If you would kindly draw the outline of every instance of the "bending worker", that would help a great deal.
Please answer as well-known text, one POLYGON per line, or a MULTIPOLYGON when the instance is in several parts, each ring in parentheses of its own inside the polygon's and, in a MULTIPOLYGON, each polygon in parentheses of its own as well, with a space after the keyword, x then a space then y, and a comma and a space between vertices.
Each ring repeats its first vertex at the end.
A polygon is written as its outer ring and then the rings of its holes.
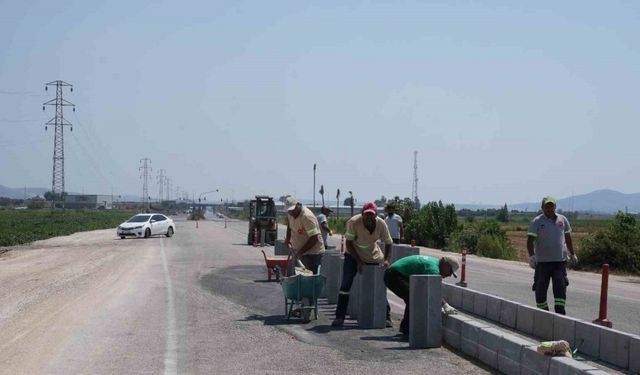
MULTIPOLYGON (((377 206, 372 201, 364 204, 361 214, 355 215, 346 222, 346 251, 344 255, 343 273, 336 311, 336 317, 331 325, 335 327, 342 327, 349 301, 350 290, 356 273, 361 273, 364 265, 381 265, 388 266, 392 247, 392 240, 387 227, 383 219, 377 216, 377 206), (380 239, 385 245, 385 252, 383 253, 377 243, 380 239)), ((386 327, 392 327, 390 316, 390 308, 387 301, 387 312, 386 327)))
MULTIPOLYGON (((439 259, 434 257, 419 255, 413 255, 402 258, 395 262, 386 270, 384 278, 385 285, 395 294, 399 297, 404 300, 405 304, 404 316, 400 325, 400 332, 403 334, 409 334, 410 314, 410 275, 440 275, 443 279, 452 275, 457 278, 456 272, 459 267, 458 262, 453 258, 446 256, 439 259)), ((456 313, 456 310, 447 303, 443 297, 442 302, 442 312, 448 315, 456 313)))
POLYGON ((325 251, 323 242, 320 236, 320 228, 317 220, 309 208, 304 206, 292 197, 287 197, 285 204, 288 214, 288 224, 285 241, 285 245, 302 263, 307 269, 312 270, 314 274, 318 274, 318 269, 325 251))
POLYGON ((556 213, 556 199, 549 196, 542 199, 542 207, 543 213, 534 218, 528 228, 527 249, 530 257, 529 262, 530 267, 535 269, 535 295, 537 307, 548 311, 547 295, 550 279, 553 283, 554 306, 556 313, 565 315, 566 293, 566 282, 567 248, 572 263, 577 263, 578 259, 573 248, 571 236, 571 227, 568 220, 565 216, 556 213))

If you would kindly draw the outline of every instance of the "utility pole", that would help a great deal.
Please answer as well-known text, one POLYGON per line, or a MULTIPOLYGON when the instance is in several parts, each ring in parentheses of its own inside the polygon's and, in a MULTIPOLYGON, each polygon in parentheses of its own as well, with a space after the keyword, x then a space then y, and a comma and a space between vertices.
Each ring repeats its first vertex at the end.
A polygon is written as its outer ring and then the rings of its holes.
POLYGON ((141 165, 138 170, 141 171, 141 177, 143 180, 143 186, 142 195, 144 207, 147 213, 150 210, 149 203, 148 182, 150 173, 152 169, 150 165, 152 161, 148 158, 144 158, 140 160, 141 165))
POLYGON ((314 163, 313 168, 313 206, 315 209, 316 205, 316 191, 315 193, 316 185, 316 163, 314 163))
POLYGON ((165 172, 167 172, 163 169, 158 170, 157 179, 159 189, 158 194, 158 201, 161 202, 163 198, 164 192, 163 190, 164 186, 165 172))
POLYGON ((45 131, 50 126, 54 126, 54 146, 53 161, 52 188, 51 192, 53 193, 54 207, 56 199, 60 199, 64 208, 64 194, 65 190, 64 171, 64 134, 63 130, 64 126, 70 126, 70 130, 73 130, 72 124, 65 120, 63 114, 63 108, 70 105, 75 113, 75 105, 63 99, 63 87, 70 87, 70 91, 73 92, 73 85, 60 80, 50 82, 45 85, 45 91, 48 91, 49 86, 56 86, 56 98, 43 103, 43 112, 46 105, 55 106, 55 116, 48 121, 45 125, 45 131))
POLYGON ((417 157, 418 151, 414 151, 414 167, 412 190, 412 198, 414 205, 414 206, 417 211, 420 207, 420 202, 418 196, 418 178, 417 169, 418 171, 417 157))

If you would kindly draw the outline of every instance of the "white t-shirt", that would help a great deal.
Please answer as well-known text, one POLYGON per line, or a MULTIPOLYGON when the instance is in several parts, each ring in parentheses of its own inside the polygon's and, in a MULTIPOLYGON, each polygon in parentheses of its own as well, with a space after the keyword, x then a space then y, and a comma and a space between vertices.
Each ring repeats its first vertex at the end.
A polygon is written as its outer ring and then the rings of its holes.
POLYGON ((328 231, 326 231, 322 225, 322 223, 327 222, 327 226, 328 224, 327 220, 326 215, 325 215, 321 213, 317 216, 317 220, 320 226, 320 229, 322 236, 323 241, 325 245, 325 248, 328 244, 327 242, 328 238, 328 231))
POLYGON ((393 213, 395 214, 390 215, 385 218, 385 223, 386 223, 392 238, 395 239, 399 239, 400 237, 400 226, 403 222, 401 216, 397 214, 393 213))

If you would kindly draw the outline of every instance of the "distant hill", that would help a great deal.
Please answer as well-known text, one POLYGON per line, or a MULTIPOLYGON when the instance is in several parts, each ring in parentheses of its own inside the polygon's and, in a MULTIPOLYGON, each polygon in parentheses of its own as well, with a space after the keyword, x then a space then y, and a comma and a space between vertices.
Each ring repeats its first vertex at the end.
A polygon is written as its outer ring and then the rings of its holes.
MULTIPOLYGON (((572 211, 613 214, 619 211, 634 213, 640 213, 640 193, 635 193, 627 194, 608 189, 592 191, 591 193, 558 199, 557 204, 557 208, 567 211, 572 211)), ((528 203, 508 204, 509 210, 530 211, 538 211, 542 202, 530 202, 528 203)))
MULTIPOLYGON (((0 186, 0 197, 10 198, 15 199, 21 199, 25 198, 25 188, 11 188, 1 185, 0 186)), ((26 187, 26 198, 29 198, 37 196, 43 197, 45 192, 49 191, 49 189, 43 188, 34 188, 26 187)))

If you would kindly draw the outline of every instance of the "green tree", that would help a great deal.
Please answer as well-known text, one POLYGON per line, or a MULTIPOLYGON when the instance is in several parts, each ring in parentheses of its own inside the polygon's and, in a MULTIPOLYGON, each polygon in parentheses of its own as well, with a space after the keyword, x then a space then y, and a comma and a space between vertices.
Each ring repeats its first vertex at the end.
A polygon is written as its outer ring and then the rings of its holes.
MULTIPOLYGON (((405 238, 410 241, 415 240, 418 245, 441 248, 446 246, 451 235, 458 229, 457 216, 454 205, 452 204, 445 206, 441 201, 437 202, 433 201, 423 206, 405 225, 405 238)), ((408 202, 413 208, 413 202, 408 198, 408 202)))
POLYGON ((385 206, 387 202, 387 199, 383 194, 380 198, 375 200, 374 203, 379 207, 383 207, 385 206))
POLYGON ((506 202, 502 208, 498 210, 496 217, 497 220, 501 222, 505 223, 509 222, 509 213, 506 202))
POLYGON ((581 242, 580 251, 580 264, 582 267, 599 269, 603 263, 607 263, 613 269, 629 272, 640 273, 640 226, 634 216, 625 213, 619 212, 606 229, 597 231, 587 237, 581 242))

